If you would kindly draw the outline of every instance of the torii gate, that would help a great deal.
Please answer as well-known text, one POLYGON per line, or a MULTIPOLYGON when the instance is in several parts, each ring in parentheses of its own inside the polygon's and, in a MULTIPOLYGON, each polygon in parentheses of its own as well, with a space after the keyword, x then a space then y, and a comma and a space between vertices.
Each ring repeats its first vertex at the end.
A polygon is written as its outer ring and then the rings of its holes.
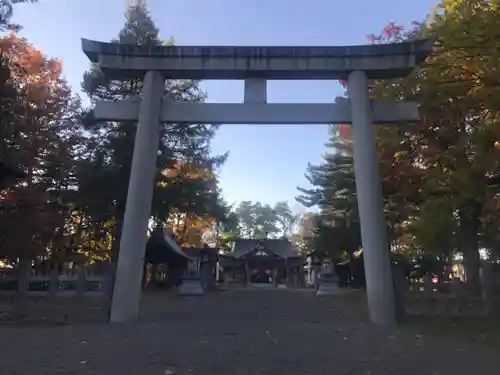
POLYGON ((321 124, 344 123, 352 124, 355 176, 363 245, 370 317, 374 323, 393 324, 395 320, 395 304, 385 220, 383 209, 378 160, 372 123, 386 124, 419 121, 417 103, 390 103, 369 99, 368 79, 386 79, 402 77, 410 73, 431 52, 432 42, 427 40, 381 45, 334 47, 195 47, 144 46, 106 43, 82 39, 83 51, 93 63, 97 63, 104 73, 114 79, 143 78, 142 97, 122 101, 97 103, 94 114, 98 120, 138 121, 112 304, 110 322, 123 322, 135 320, 138 316, 144 255, 150 214, 159 138, 159 123, 274 124, 321 124), (331 80, 346 79, 349 99, 339 100, 331 104, 267 104, 266 80, 293 80, 298 79, 331 80), (163 97, 165 79, 232 79, 245 80, 244 104, 215 103, 178 103, 163 97))

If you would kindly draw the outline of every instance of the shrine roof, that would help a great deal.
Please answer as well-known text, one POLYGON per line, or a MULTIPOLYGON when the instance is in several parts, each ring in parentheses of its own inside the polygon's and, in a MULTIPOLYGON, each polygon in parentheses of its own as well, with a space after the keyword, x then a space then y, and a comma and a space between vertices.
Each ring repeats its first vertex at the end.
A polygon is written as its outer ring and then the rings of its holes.
POLYGON ((261 249, 273 253, 278 256, 285 259, 299 257, 300 256, 291 242, 287 238, 277 239, 246 239, 239 238, 235 242, 231 253, 227 254, 235 258, 240 258, 255 250, 261 249))
POLYGON ((192 258, 185 253, 176 241, 172 238, 170 234, 165 232, 154 231, 147 241, 145 258, 150 263, 175 263, 185 261, 192 258))

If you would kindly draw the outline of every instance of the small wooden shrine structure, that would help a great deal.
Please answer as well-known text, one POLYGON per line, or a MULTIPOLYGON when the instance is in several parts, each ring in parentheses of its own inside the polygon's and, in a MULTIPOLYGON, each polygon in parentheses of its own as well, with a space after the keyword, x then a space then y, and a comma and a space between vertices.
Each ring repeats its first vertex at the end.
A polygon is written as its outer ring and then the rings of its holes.
POLYGON ((225 280, 247 284, 256 280, 267 279, 275 285, 284 284, 288 286, 299 286, 304 284, 304 269, 305 259, 297 251, 290 241, 286 238, 274 239, 246 239, 240 238, 235 241, 231 252, 219 256, 219 262, 225 280))

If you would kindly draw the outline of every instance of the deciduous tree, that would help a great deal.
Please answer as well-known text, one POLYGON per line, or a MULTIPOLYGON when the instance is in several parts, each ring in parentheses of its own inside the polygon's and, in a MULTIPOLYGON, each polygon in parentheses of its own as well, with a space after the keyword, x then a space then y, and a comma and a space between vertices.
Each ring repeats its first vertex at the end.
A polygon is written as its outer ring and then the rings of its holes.
POLYGON ((65 221, 68 209, 64 194, 71 187, 71 174, 73 163, 73 148, 77 126, 73 121, 75 115, 78 111, 79 103, 72 95, 69 87, 63 77, 61 63, 57 60, 48 58, 25 39, 12 34, 0 39, 1 54, 5 59, 8 72, 6 83, 9 96, 3 98, 0 131, 2 135, 0 146, 1 158, 9 162, 25 174, 24 178, 16 184, 7 185, 2 192, 2 205, 0 215, 2 239, 0 252, 13 261, 18 257, 31 257, 42 254, 49 250, 53 256, 61 249, 65 221))
POLYGON ((383 182, 389 193, 386 205, 388 212, 396 214, 392 222, 398 224, 411 220, 417 246, 428 252, 448 253, 459 252, 464 256, 469 282, 476 288, 478 283, 479 251, 481 238, 490 238, 496 229, 491 228, 494 203, 498 191, 489 184, 490 177, 498 172, 499 155, 494 143, 499 139, 498 83, 500 79, 498 43, 500 39, 497 30, 500 20, 500 13, 495 2, 480 0, 467 1, 457 0, 444 0, 425 23, 416 23, 408 32, 394 23, 387 25, 380 34, 370 38, 375 44, 406 40, 418 37, 431 37, 436 41, 435 48, 423 66, 405 79, 375 83, 372 92, 374 97, 396 100, 414 100, 420 103, 421 121, 415 125, 377 128, 383 182))

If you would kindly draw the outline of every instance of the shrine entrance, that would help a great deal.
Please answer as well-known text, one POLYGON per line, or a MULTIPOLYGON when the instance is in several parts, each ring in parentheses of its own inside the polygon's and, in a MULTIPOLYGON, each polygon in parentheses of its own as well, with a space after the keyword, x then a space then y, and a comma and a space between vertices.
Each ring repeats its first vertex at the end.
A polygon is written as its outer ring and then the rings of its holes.
POLYGON ((238 239, 236 240, 232 251, 224 255, 219 255, 219 263, 224 271, 223 272, 224 280, 234 283, 247 284, 270 284, 275 286, 298 287, 305 286, 303 267, 305 260, 294 248, 288 239, 280 238, 282 239, 238 239))
POLYGON ((255 250, 243 257, 243 261, 245 262, 246 278, 246 283, 253 284, 271 284, 275 286, 282 285, 288 285, 288 280, 290 277, 290 271, 287 264, 287 260, 274 253, 264 244, 258 246, 255 250))
POLYGON ((145 46, 98 42, 84 39, 82 43, 83 52, 111 79, 143 79, 142 97, 122 101, 97 103, 94 116, 99 120, 122 121, 138 121, 131 172, 112 302, 110 322, 123 322, 137 319, 141 288, 142 268, 147 236, 159 139, 159 123, 274 124, 352 124, 355 175, 365 263, 365 269, 370 317, 374 323, 392 324, 396 321, 394 295, 382 202, 378 160, 372 124, 396 124, 418 120, 418 108, 416 103, 376 101, 369 98, 369 79, 386 79, 402 77, 410 73, 431 51, 433 41, 425 40, 383 45, 332 47, 243 47, 217 46, 211 47, 145 46), (245 80, 244 104, 218 103, 195 103, 175 102, 172 98, 164 97, 165 79, 200 79, 245 80), (349 99, 340 99, 333 103, 312 104, 300 103, 267 103, 267 80, 346 80, 349 99))

